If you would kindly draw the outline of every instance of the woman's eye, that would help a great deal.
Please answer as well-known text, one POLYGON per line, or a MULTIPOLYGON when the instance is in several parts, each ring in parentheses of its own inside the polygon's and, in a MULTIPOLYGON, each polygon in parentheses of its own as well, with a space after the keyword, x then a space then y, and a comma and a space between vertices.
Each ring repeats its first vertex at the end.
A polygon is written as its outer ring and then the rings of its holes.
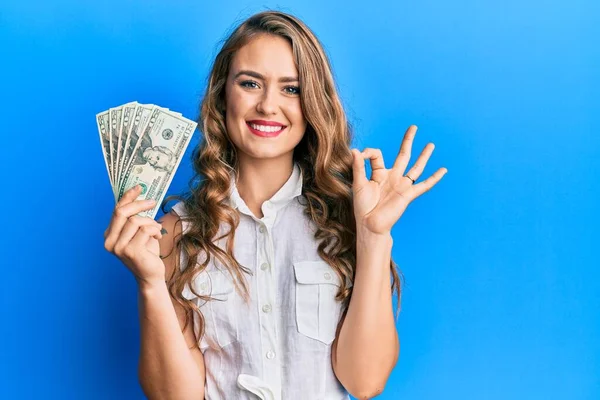
POLYGON ((255 88, 257 87, 257 83, 253 81, 244 81, 239 84, 243 87, 250 88, 255 88))
POLYGON ((290 94, 299 94, 300 92, 300 88, 295 86, 289 86, 284 89, 290 94))

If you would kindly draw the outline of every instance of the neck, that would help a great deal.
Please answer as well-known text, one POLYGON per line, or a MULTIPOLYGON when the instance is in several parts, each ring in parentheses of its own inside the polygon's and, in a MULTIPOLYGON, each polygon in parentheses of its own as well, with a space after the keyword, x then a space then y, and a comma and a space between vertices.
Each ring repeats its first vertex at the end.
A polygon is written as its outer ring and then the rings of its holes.
POLYGON ((236 184, 240 196, 252 211, 259 210, 264 202, 272 197, 286 182, 290 177, 293 171, 294 165, 291 155, 286 157, 267 159, 257 159, 239 158, 239 173, 236 184))

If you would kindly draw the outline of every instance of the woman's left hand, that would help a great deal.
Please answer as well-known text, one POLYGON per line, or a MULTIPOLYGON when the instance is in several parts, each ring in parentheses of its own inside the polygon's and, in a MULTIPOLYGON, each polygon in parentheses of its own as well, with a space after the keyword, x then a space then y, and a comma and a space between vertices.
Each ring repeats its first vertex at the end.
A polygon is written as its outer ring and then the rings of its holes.
POLYGON ((447 168, 441 168, 424 181, 414 184, 410 178, 417 180, 422 173, 435 147, 432 142, 426 145, 416 162, 409 171, 405 173, 411 154, 412 143, 417 130, 416 125, 411 125, 407 130, 404 136, 399 153, 392 168, 386 170, 381 150, 373 148, 367 148, 361 152, 352 148, 353 160, 353 178, 354 210, 358 229, 376 234, 389 234, 392 227, 397 221, 411 202, 437 184, 447 171, 447 168), (364 160, 369 158, 372 171, 370 181, 366 176, 364 160))

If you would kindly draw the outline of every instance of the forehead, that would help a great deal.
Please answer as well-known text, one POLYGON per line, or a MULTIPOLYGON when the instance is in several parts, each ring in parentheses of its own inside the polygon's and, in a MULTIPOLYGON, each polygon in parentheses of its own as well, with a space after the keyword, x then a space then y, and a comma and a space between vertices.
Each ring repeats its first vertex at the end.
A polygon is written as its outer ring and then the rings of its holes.
POLYGON ((252 39, 237 51, 233 58, 230 70, 234 74, 241 70, 252 70, 260 73, 266 76, 275 78, 283 76, 297 76, 297 70, 293 55, 292 47, 288 40, 282 37, 274 35, 262 34, 252 39))

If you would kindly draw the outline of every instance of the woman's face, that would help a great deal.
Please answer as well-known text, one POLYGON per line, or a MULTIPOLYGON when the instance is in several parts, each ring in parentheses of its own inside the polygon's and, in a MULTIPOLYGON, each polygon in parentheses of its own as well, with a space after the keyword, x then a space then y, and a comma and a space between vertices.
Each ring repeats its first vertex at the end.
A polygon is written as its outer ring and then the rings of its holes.
POLYGON ((291 153, 304 135, 306 124, 301 107, 299 91, 298 72, 294 62, 291 44, 285 39, 278 36, 264 34, 256 37, 237 51, 230 66, 226 86, 226 125, 229 136, 239 151, 252 158, 272 158, 291 153))

